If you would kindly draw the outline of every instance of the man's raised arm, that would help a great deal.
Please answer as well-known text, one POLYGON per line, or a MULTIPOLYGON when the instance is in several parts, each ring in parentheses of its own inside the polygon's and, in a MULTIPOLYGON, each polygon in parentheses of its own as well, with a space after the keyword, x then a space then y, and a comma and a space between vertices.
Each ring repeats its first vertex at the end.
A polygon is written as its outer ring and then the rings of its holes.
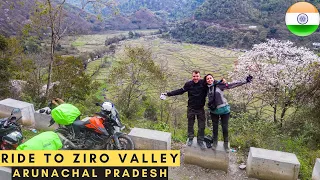
POLYGON ((170 91, 172 92, 162 93, 163 94, 167 96, 173 96, 180 95, 188 91, 190 88, 189 82, 188 82, 186 83, 185 83, 184 87, 176 90, 170 91))

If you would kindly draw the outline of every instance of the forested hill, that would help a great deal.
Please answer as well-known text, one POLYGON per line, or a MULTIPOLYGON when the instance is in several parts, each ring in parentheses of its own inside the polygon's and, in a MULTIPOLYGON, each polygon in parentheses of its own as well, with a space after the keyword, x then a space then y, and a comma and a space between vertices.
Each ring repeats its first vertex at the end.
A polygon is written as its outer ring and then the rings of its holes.
POLYGON ((143 7, 147 8, 153 11, 157 14, 161 16, 166 19, 173 20, 178 20, 180 19, 192 17, 196 8, 200 6, 205 0, 120 0, 119 3, 119 10, 124 13, 132 13, 143 7))
POLYGON ((249 24, 262 25, 266 26, 271 25, 283 23, 285 14, 287 10, 294 2, 293 0, 207 0, 203 5, 198 8, 195 13, 195 19, 213 22, 222 23, 226 23, 235 25, 247 23, 249 24))
MULTIPOLYGON (((30 23, 31 21, 32 12, 34 12, 36 3, 35 4, 35 0, 30 0, 26 1, 20 0, 8 0, 4 1, 0 0, 0 34, 7 35, 7 36, 14 35, 18 35, 26 24, 30 23)), ((79 16, 80 9, 76 7, 69 4, 64 5, 65 19, 64 23, 68 24, 68 31, 77 31, 77 33, 92 33, 102 28, 101 22, 97 20, 96 16, 85 12, 83 12, 79 16)))
MULTIPOLYGON (((129 16, 140 10, 142 8, 148 9, 153 12, 164 20, 180 20, 180 19, 192 17, 196 8, 200 6, 205 0, 114 0, 121 15, 125 16, 129 16)), ((109 16, 112 12, 111 8, 105 8, 102 12, 105 17, 109 16)), ((81 3, 77 0, 68 0, 68 4, 69 3, 76 6, 81 7, 81 3)), ((91 5, 89 5, 84 9, 91 13, 96 13, 91 5)))
MULTIPOLYGON (((202 5, 198 7, 194 14, 195 20, 191 20, 180 23, 172 33, 173 37, 188 42, 218 46, 226 46, 240 48, 250 48, 254 44, 264 41, 268 38, 282 39, 297 42, 301 45, 309 46, 315 41, 320 42, 319 32, 304 38, 298 37, 290 33, 286 27, 285 22, 285 15, 288 8, 297 1, 294 0, 206 0, 202 5)), ((320 0, 310 0, 306 2, 312 3, 320 9, 320 0)))

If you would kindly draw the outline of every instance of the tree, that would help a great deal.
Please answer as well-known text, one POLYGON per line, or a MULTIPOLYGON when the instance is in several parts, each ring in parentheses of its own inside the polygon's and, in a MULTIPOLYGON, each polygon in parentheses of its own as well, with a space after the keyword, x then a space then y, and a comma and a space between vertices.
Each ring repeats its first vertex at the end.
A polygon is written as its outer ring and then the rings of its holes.
POLYGON ((134 33, 131 31, 129 31, 128 35, 130 40, 131 39, 134 37, 134 33))
POLYGON ((22 77, 24 73, 24 71, 28 71, 29 66, 27 65, 21 44, 15 37, 7 38, 4 37, 0 35, 0 80, 1 78, 0 85, 0 98, 4 98, 9 96, 12 94, 10 91, 12 87, 11 82, 12 79, 21 79, 21 75, 22 77))
POLYGON ((0 85, 0 99, 5 98, 9 93, 9 86, 8 86, 10 78, 11 77, 9 69, 10 63, 11 63, 9 59, 5 58, 7 59, 0 58, 0 80, 1 78, 0 85))
MULTIPOLYGON (((65 13, 64 7, 66 3, 66 0, 48 0, 40 1, 36 0, 36 5, 35 10, 32 17, 31 16, 32 21, 32 25, 28 25, 29 29, 33 26, 41 33, 47 32, 47 28, 49 29, 50 45, 50 62, 48 66, 48 77, 47 82, 46 97, 49 98, 49 88, 51 83, 52 75, 52 69, 54 61, 55 55, 55 51, 60 40, 66 33, 68 30, 69 25, 73 23, 67 22, 69 23, 64 22, 66 16, 65 13)), ((81 0, 81 6, 83 10, 87 5, 91 4, 93 7, 110 6, 112 1, 106 0, 81 0)))
POLYGON ((235 67, 234 72, 230 73, 231 78, 234 79, 244 78, 250 73, 254 78, 252 83, 243 88, 238 88, 232 92, 235 99, 238 101, 247 97, 248 102, 252 102, 256 100, 260 100, 263 106, 265 104, 272 107, 273 111, 273 120, 276 124, 279 120, 278 117, 280 114, 280 125, 282 126, 283 121, 288 108, 293 107, 297 104, 299 98, 306 92, 305 87, 309 86, 314 80, 312 72, 315 68, 314 63, 319 63, 320 61, 319 57, 309 50, 303 47, 295 47, 291 41, 280 41, 272 39, 264 43, 256 45, 250 50, 238 58, 236 67, 235 67))
POLYGON ((85 70, 80 58, 70 57, 65 57, 57 56, 53 65, 53 80, 60 83, 53 88, 52 96, 62 98, 67 101, 73 100, 76 101, 85 100, 86 96, 90 93, 91 87, 91 81, 90 76, 85 74, 85 70))
POLYGON ((159 67, 154 62, 151 55, 151 51, 141 47, 125 47, 125 57, 123 60, 119 61, 113 66, 109 80, 109 82, 113 87, 117 93, 117 100, 119 109, 122 111, 127 118, 132 118, 137 110, 142 101, 142 95, 147 95, 149 88, 154 88, 160 80, 164 78, 162 73, 159 67))
POLYGON ((0 51, 3 51, 7 49, 8 45, 8 43, 5 37, 1 35, 0 36, 0 51))

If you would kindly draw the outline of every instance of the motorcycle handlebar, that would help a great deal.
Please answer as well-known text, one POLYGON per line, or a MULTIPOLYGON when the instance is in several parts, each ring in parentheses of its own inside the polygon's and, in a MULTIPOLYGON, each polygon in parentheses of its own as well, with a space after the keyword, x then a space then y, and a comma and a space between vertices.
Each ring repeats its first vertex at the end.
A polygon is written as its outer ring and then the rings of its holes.
POLYGON ((51 127, 55 122, 51 117, 50 123, 48 127, 51 127))

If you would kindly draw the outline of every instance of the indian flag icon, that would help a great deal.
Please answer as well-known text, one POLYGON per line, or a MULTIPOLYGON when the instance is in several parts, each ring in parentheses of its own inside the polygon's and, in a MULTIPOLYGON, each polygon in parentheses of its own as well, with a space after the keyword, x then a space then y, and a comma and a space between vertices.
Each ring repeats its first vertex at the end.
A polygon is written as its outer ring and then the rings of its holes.
POLYGON ((311 4, 307 2, 299 2, 294 4, 287 10, 287 12, 285 18, 286 24, 288 29, 294 34, 298 36, 306 36, 310 35, 318 29, 319 24, 320 20, 319 13, 316 7, 311 4))

